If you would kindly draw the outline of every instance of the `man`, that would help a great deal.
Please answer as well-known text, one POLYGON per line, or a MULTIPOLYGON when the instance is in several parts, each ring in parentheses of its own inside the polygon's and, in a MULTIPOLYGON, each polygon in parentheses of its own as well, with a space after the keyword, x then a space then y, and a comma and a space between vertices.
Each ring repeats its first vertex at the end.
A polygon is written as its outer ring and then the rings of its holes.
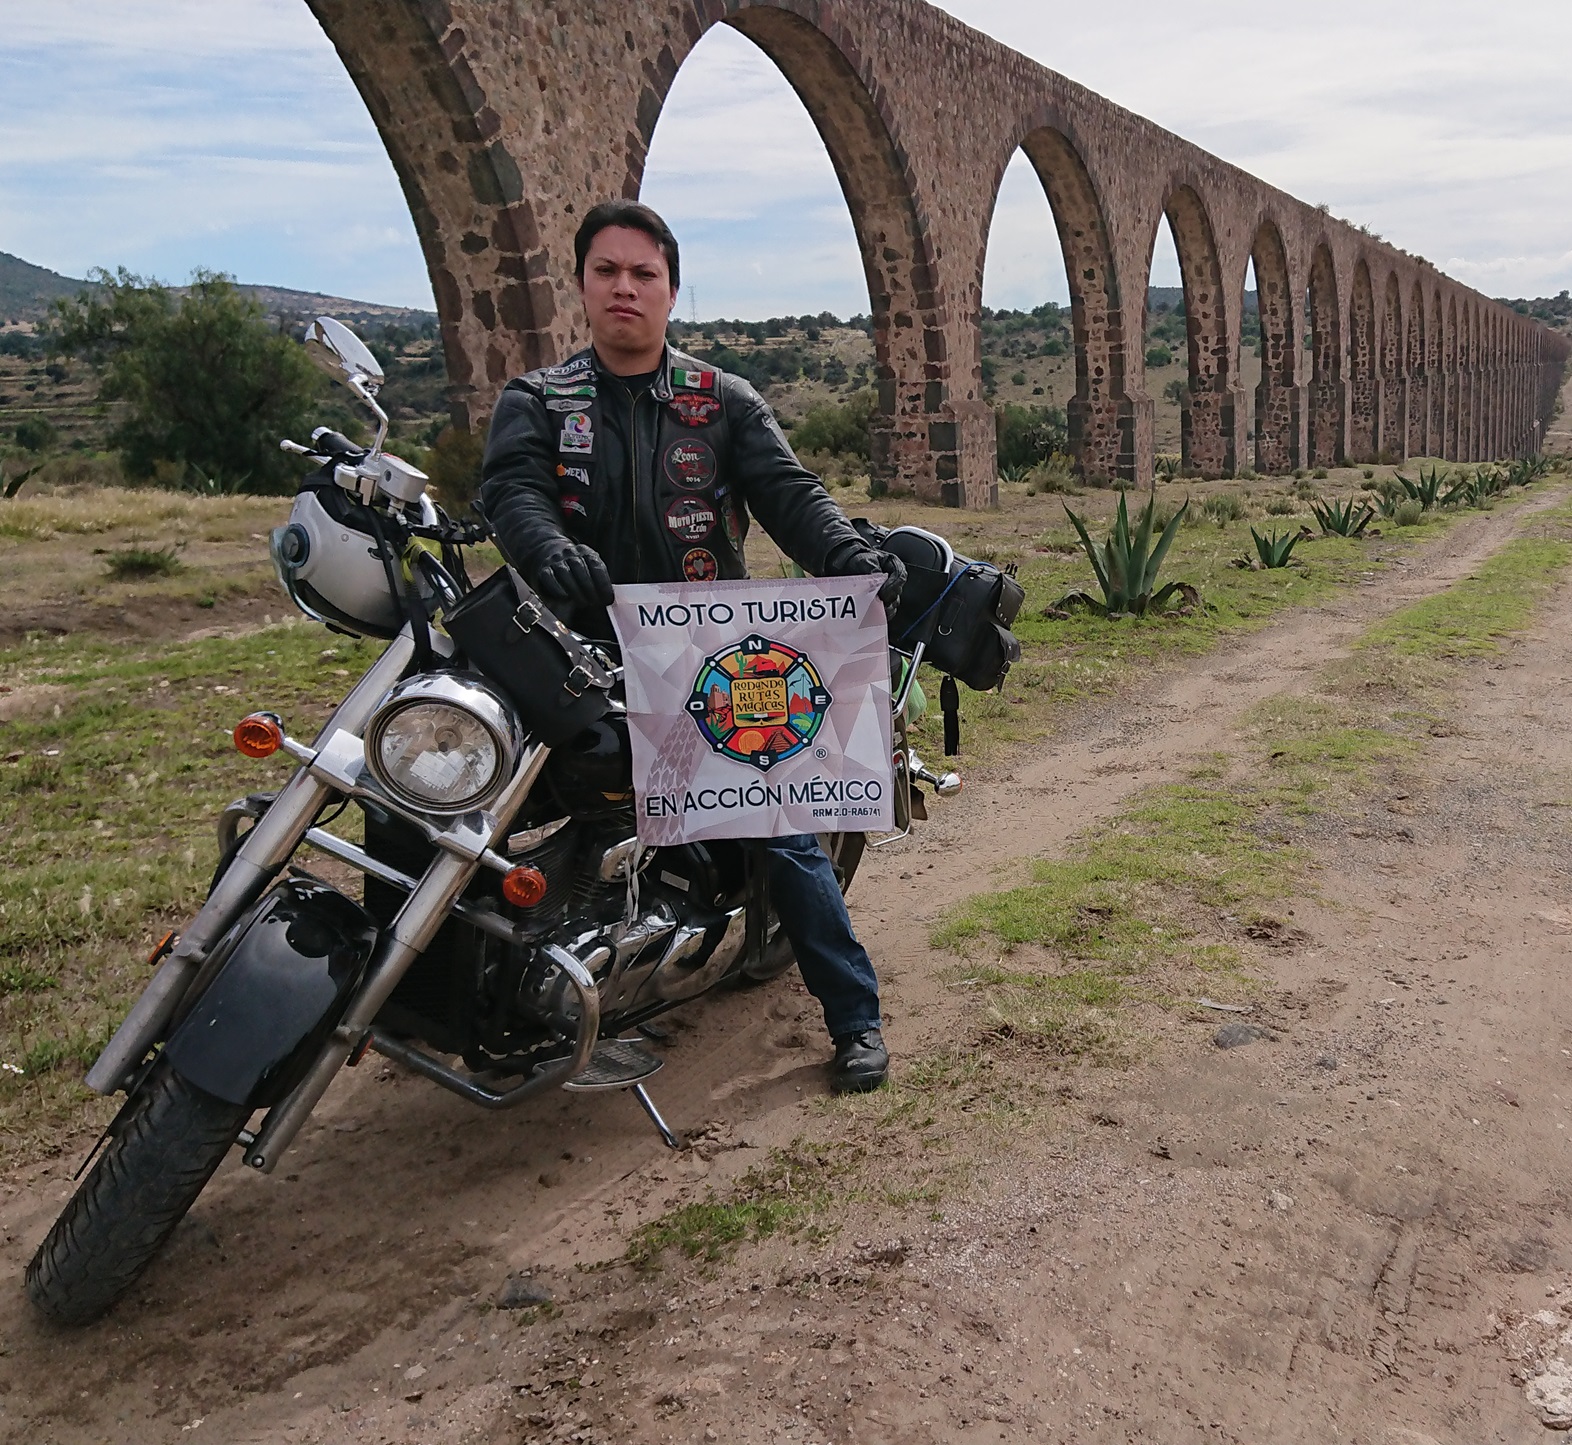
MULTIPOLYGON (((799 465, 770 409, 749 385, 666 346, 666 328, 680 285, 679 246, 666 224, 650 208, 618 199, 591 209, 575 236, 576 274, 593 344, 564 363, 511 381, 497 401, 485 455, 482 503, 504 553, 521 574, 583 631, 608 638, 613 583, 746 578, 743 549, 750 513, 806 572, 816 576, 887 573, 880 597, 892 611, 905 575, 900 562, 865 545, 817 477, 799 465)), ((835 1051, 830 1080, 836 1092, 862 1092, 882 1085, 888 1070, 874 969, 852 928, 832 866, 812 834, 768 840, 766 852, 770 892, 808 988, 820 1002, 835 1051)))

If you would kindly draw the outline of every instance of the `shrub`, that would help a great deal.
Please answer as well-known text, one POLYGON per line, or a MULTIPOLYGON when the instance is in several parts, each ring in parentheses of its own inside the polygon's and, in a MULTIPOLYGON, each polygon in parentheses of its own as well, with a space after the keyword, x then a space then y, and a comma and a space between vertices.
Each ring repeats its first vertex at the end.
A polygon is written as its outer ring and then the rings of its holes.
POLYGON ((877 409, 877 396, 870 387, 855 392, 844 404, 826 403, 811 408, 791 430, 793 450, 859 458, 865 471, 872 452, 872 419, 877 409))
POLYGON ((36 452, 46 449, 54 443, 57 437, 56 429, 45 417, 29 417, 17 424, 14 433, 17 444, 27 451, 36 452))
POLYGON ((1328 478, 1328 472, 1326 468, 1323 467, 1315 469, 1312 475, 1315 480, 1324 480, 1328 478))
POLYGON ((1031 468, 1049 459, 1056 453, 1067 453, 1069 449, 1067 418, 1062 408, 1007 404, 995 408, 997 461, 1001 467, 1023 465, 1031 468))
POLYGON ((1292 498, 1285 495, 1278 495, 1273 497, 1266 503, 1265 510, 1268 515, 1277 516, 1283 516, 1295 514, 1299 510, 1297 502, 1292 498))
POLYGON ((429 468, 434 495, 451 511, 462 514, 479 492, 484 445, 481 435, 449 425, 440 432, 431 449, 429 468))
POLYGON ((1016 386, 1024 386, 1027 381, 1027 377, 1024 371, 1017 371, 1012 374, 1010 379, 1012 384, 1016 386))
POLYGON ((1406 527, 1416 525, 1423 516, 1425 509, 1422 503, 1416 498, 1407 498, 1395 506, 1391 518, 1398 527, 1406 527))
POLYGON ((1171 351, 1166 345, 1160 344, 1148 348, 1145 353, 1145 364, 1147 368, 1162 368, 1171 365, 1173 361, 1173 355, 1171 351))
POLYGON ((1202 504, 1201 510, 1206 517, 1220 526, 1239 520, 1245 515, 1244 501, 1237 492, 1220 492, 1207 497, 1202 504))
POLYGON ((1073 459, 1064 453, 1055 452, 1044 462, 1029 470, 1025 477, 1028 495, 1074 492, 1078 490, 1074 473, 1073 459))

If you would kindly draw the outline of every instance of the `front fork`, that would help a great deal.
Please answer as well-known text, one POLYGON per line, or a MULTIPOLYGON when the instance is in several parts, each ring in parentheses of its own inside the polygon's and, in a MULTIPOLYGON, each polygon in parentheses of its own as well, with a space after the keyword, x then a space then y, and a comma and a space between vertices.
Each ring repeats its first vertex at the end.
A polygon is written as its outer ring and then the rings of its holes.
MULTIPOLYGON (((85 1078, 87 1086, 104 1095, 129 1086, 148 1049, 162 1036, 209 952, 241 914, 255 902, 295 850, 334 791, 303 766, 295 774, 254 828, 247 833, 233 860, 85 1078)), ((377 706, 403 675, 414 655, 413 639, 407 626, 346 696, 316 738, 316 748, 341 729, 359 735, 377 706)))

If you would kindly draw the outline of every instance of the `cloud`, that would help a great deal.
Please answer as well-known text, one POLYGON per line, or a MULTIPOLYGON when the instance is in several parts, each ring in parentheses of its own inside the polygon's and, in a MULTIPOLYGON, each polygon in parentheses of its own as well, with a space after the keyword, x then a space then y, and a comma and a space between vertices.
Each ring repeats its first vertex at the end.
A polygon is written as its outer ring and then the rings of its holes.
MULTIPOLYGON (((1321 0, 1314 6, 1264 6, 1257 0, 1212 0, 1199 10, 1143 0, 1112 7, 1044 6, 1040 0, 943 0, 952 14, 1309 202, 1322 202, 1497 294, 1545 294, 1572 284, 1572 91, 1562 73, 1572 46, 1572 7, 1563 0, 1516 0, 1506 8, 1462 0, 1321 0)), ((123 264, 173 280, 204 264, 257 281, 430 306, 425 268, 396 178, 356 91, 303 0, 70 0, 70 4, 9 5, 0 68, 0 248, 77 275, 93 264, 123 264)), ((701 310, 740 316, 867 309, 867 290, 848 214, 827 154, 799 100, 761 51, 723 25, 705 37, 679 73, 653 139, 644 192, 678 227, 701 310)), ((985 300, 996 306, 1064 298, 1063 266, 1040 187, 1018 162, 1001 192, 985 271, 985 300)), ((1170 243, 1160 236, 1153 281, 1178 280, 1170 243)))

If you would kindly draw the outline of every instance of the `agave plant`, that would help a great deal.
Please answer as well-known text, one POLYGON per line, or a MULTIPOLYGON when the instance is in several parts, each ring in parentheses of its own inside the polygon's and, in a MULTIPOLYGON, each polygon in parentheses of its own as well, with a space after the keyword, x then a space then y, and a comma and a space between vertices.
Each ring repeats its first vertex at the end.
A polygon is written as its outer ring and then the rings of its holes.
POLYGON ((1172 454, 1158 454, 1155 458, 1154 471, 1157 479, 1163 481, 1170 481, 1178 477, 1181 469, 1182 461, 1180 456, 1172 454))
POLYGON ((1280 535, 1275 532, 1265 537, 1252 526, 1251 535, 1255 545, 1261 566, 1267 569, 1279 569, 1287 566, 1295 545, 1301 539, 1298 532, 1287 532, 1280 535))
POLYGON ((1329 502, 1312 502, 1312 510, 1324 534, 1348 537, 1361 537, 1375 515, 1375 509, 1365 503, 1356 504, 1356 499, 1351 496, 1345 504, 1334 498, 1329 502))
POLYGON ((1504 478, 1505 485, 1526 487, 1532 482, 1549 471, 1549 460, 1540 455, 1514 459, 1507 466, 1504 478))
POLYGON ((1064 506, 1095 572, 1103 597, 1101 601, 1080 590, 1066 595, 1054 606, 1063 611, 1079 606, 1111 619, 1129 615, 1141 616, 1163 608, 1176 594, 1193 606, 1199 604, 1199 594, 1192 585, 1174 581, 1154 590, 1159 570, 1190 503, 1188 499, 1167 521, 1153 546, 1155 499, 1149 499, 1132 534, 1124 495, 1120 495, 1115 525, 1104 543, 1093 542, 1083 518, 1064 506))
POLYGON ((1397 474, 1396 479, 1401 485, 1409 498, 1420 502, 1422 510, 1432 510, 1437 506, 1446 475, 1438 466, 1427 469, 1421 468, 1419 480, 1415 482, 1397 474))

